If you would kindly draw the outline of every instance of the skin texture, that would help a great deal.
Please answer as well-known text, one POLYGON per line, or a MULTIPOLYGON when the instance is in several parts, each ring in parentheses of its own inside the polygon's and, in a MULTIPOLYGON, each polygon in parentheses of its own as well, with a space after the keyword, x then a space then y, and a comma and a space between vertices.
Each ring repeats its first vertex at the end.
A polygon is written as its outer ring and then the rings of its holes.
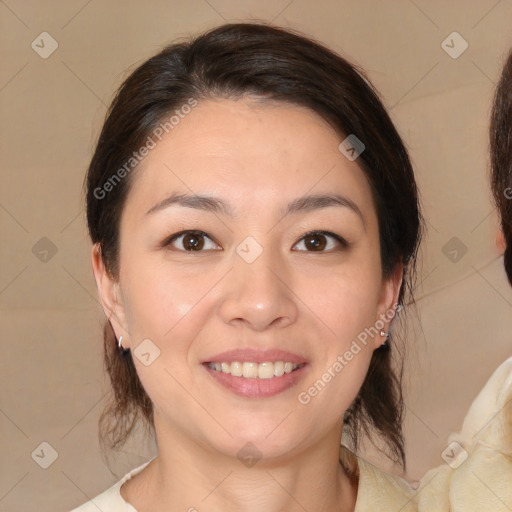
POLYGON ((247 98, 239 100, 202 100, 149 154, 136 172, 120 223, 120 280, 114 281, 105 270, 96 245, 92 252, 93 268, 103 306, 124 346, 133 350, 147 337, 160 349, 160 356, 148 367, 133 357, 139 377, 154 405, 158 456, 146 469, 123 486, 120 493, 140 511, 185 510, 191 507, 230 511, 307 510, 354 510, 356 489, 337 461, 343 414, 356 396, 366 374, 372 352, 384 342, 378 334, 306 405, 299 403, 297 394, 308 389, 350 346, 359 333, 372 326, 396 302, 401 281, 401 267, 387 281, 382 278, 377 216, 370 188, 363 171, 337 149, 343 137, 315 113, 302 107, 247 98), (281 349, 301 355, 308 363, 299 382, 281 394, 266 398, 239 397, 218 384, 201 363, 217 354, 234 348, 281 349), (215 196, 230 204, 234 217, 175 205, 149 214, 145 213, 174 192, 215 196), (281 211, 292 200, 311 194, 340 194, 357 205, 361 216, 348 207, 334 206, 282 216, 281 211), (186 251, 183 237, 163 246, 173 234, 189 229, 207 232, 201 252, 186 251), (250 264, 235 251, 246 237, 253 237, 264 251, 250 264), (236 455, 250 441, 263 455, 256 465, 247 468, 236 455), (310 230, 327 230, 347 240, 348 248, 330 236, 318 237, 319 249, 307 244, 302 237, 310 230))

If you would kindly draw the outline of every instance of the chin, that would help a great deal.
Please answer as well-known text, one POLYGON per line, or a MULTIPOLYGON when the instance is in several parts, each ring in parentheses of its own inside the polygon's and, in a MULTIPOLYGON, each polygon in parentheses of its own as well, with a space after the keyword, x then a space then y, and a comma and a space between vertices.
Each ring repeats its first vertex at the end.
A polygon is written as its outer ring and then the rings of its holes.
POLYGON ((281 418, 274 415, 269 421, 234 422, 230 425, 226 423, 223 424, 227 431, 232 433, 232 437, 223 432, 222 439, 207 439, 208 446, 229 457, 240 459, 242 463, 246 457, 250 460, 257 459, 273 460, 285 459, 305 445, 305 439, 299 435, 301 430, 295 425, 288 425, 284 428, 286 414, 281 418))

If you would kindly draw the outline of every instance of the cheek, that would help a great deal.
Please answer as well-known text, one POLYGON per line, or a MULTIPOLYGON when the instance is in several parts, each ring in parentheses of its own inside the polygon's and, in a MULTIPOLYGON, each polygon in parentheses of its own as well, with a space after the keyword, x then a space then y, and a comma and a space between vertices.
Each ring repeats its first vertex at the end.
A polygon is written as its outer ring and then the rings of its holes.
POLYGON ((198 305, 208 289, 211 285, 203 276, 185 276, 178 269, 167 266, 155 264, 146 264, 134 257, 126 258, 124 269, 124 277, 122 281, 126 320, 130 331, 135 338, 153 338, 159 346, 177 338, 176 333, 183 329, 182 325, 187 325, 189 339, 194 337, 194 325, 198 325, 197 316, 201 310, 198 305), (191 323, 186 320, 194 316, 197 322, 191 323))
POLYGON ((214 283, 210 277, 205 279, 204 274, 195 276, 185 275, 176 268, 160 265, 144 265, 134 259, 125 262, 124 271, 123 294, 127 327, 135 347, 143 340, 148 338, 154 342, 160 350, 162 358, 166 366, 184 368, 183 362, 189 357, 189 348, 208 319, 207 303, 207 293, 214 283))
POLYGON ((372 326, 377 321, 377 311, 381 290, 381 281, 379 271, 379 264, 375 265, 371 260, 365 265, 355 263, 338 270, 334 270, 313 280, 309 278, 303 282, 303 296, 308 297, 307 303, 330 332, 333 340, 337 339, 338 348, 342 348, 347 341, 356 337, 359 333, 372 326))
POLYGON ((312 402, 334 421, 350 404, 357 394, 365 378, 373 352, 372 338, 379 335, 380 331, 375 326, 378 319, 378 305, 380 294, 380 264, 374 262, 374 258, 360 258, 357 262, 329 275, 316 279, 317 286, 313 287, 311 281, 304 282, 304 294, 307 290, 308 304, 321 321, 323 339, 318 340, 317 363, 307 384, 309 388, 299 390, 303 393, 301 403, 312 402))
POLYGON ((125 276, 123 289, 127 325, 133 345, 132 351, 134 363, 143 386, 155 405, 172 403, 180 408, 193 407, 182 387, 190 388, 191 367, 198 362, 194 358, 194 341, 200 337, 200 333, 210 316, 208 297, 201 300, 212 286, 211 279, 205 279, 204 275, 195 277, 186 275, 167 265, 143 264, 134 258, 126 259, 124 268, 125 276), (144 364, 144 360, 138 358, 137 346, 145 339, 151 340, 156 346, 158 356, 153 359, 153 354, 149 365, 144 364))

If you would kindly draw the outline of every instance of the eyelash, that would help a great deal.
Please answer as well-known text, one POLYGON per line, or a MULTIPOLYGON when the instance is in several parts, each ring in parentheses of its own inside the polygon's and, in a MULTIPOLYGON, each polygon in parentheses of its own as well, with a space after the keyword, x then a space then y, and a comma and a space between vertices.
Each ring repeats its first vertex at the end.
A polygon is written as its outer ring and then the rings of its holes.
MULTIPOLYGON (((320 230, 315 230, 305 233, 294 245, 294 246, 303 241, 309 237, 318 235, 335 239, 341 247, 337 249, 324 250, 320 251, 314 251, 302 250, 298 252, 321 253, 328 253, 347 249, 349 246, 348 242, 340 236, 332 232, 320 230)), ((162 247, 168 247, 175 241, 189 234, 192 234, 199 237, 205 237, 216 243, 207 233, 199 230, 184 230, 169 237, 162 243, 162 247)), ((175 249, 181 252, 190 253, 197 252, 195 253, 207 252, 203 250, 197 251, 182 249, 175 249)))

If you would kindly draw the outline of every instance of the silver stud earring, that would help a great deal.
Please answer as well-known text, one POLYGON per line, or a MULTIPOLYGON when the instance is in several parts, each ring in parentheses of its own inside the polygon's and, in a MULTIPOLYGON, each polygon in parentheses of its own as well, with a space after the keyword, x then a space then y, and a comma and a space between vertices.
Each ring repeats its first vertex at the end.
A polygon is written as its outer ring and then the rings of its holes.
POLYGON ((118 340, 118 347, 122 354, 128 353, 129 349, 125 349, 122 345, 123 336, 121 335, 118 340))

